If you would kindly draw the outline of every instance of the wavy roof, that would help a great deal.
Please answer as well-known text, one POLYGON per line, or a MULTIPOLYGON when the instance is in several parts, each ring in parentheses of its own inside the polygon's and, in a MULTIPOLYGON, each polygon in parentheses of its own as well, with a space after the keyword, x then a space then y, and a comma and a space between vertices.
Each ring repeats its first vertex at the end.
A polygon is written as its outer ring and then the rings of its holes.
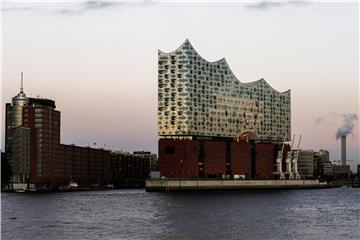
POLYGON ((283 92, 278 91, 275 89, 265 80, 263 78, 252 82, 248 82, 244 83, 239 80, 235 75, 228 64, 225 58, 222 58, 218 60, 212 62, 207 60, 204 58, 197 52, 188 39, 186 39, 176 50, 169 52, 164 52, 160 50, 159 49, 159 53, 166 54, 171 54, 183 49, 184 49, 186 44, 188 44, 191 49, 202 59, 210 64, 224 63, 227 67, 230 72, 233 76, 241 85, 249 87, 256 87, 259 83, 263 82, 264 83, 272 89, 277 92, 281 94, 285 94, 290 92, 290 89, 287 90, 283 92))

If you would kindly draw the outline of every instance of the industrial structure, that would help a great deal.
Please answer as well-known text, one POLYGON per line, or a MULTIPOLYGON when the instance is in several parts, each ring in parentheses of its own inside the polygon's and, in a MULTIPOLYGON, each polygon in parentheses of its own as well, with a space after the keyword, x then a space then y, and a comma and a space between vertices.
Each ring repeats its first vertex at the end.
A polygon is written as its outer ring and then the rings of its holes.
POLYGON ((346 165, 346 135, 342 135, 341 138, 341 165, 346 165))
POLYGON ((351 132, 350 128, 348 130, 347 126, 339 129, 338 130, 336 134, 338 140, 340 137, 341 147, 341 157, 340 161, 334 161, 336 162, 334 163, 339 162, 339 164, 334 164, 333 167, 333 175, 334 179, 349 179, 351 176, 351 169, 349 164, 347 163, 351 161, 352 160, 348 160, 346 154, 346 139, 347 135, 351 132))
POLYGON ((299 149, 293 150, 288 143, 291 139, 291 101, 290 90, 279 92, 274 89, 263 79, 248 83, 242 83, 236 78, 224 58, 214 62, 207 61, 197 53, 187 39, 179 48, 170 53, 158 52, 158 124, 159 146, 159 169, 162 176, 169 178, 241 178, 264 179, 275 178, 300 179, 297 169, 297 159, 299 155, 299 149))
POLYGON ((343 119, 343 125, 337 129, 336 134, 336 139, 340 139, 341 141, 341 157, 340 161, 333 161, 336 162, 334 163, 339 162, 339 165, 335 164, 333 167, 334 178, 337 179, 341 178, 344 179, 349 178, 351 175, 350 165, 347 163, 353 160, 348 160, 346 156, 346 141, 347 135, 351 134, 353 130, 355 121, 357 121, 359 117, 355 114, 344 114, 342 115, 343 119))

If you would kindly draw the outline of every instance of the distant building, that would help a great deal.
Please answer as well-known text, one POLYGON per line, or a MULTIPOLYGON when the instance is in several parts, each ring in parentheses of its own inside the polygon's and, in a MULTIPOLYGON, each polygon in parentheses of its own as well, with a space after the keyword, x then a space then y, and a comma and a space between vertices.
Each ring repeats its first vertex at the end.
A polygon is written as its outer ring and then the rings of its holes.
POLYGON ((329 161, 324 161, 321 166, 322 171, 321 172, 322 176, 327 177, 325 178, 329 177, 332 177, 333 175, 333 166, 331 162, 329 161))
POLYGON ((318 178, 319 176, 320 178, 320 167, 321 169, 320 164, 321 160, 319 154, 319 152, 314 151, 314 168, 313 173, 314 177, 318 178))
POLYGON ((333 167, 331 162, 329 159, 329 151, 327 150, 321 150, 317 152, 314 152, 314 175, 317 179, 318 178, 329 180, 331 180, 333 177, 333 167))
POLYGON ((113 152, 112 155, 111 165, 112 173, 112 180, 115 188, 126 187, 137 187, 144 186, 145 180, 149 177, 150 173, 150 162, 151 158, 148 156, 152 155, 144 152, 136 154, 126 154, 113 152))
POLYGON ((351 175, 350 165, 333 165, 333 174, 335 179, 348 179, 352 176, 351 175))
POLYGON ((135 156, 139 156, 148 159, 150 162, 150 170, 153 171, 157 171, 158 169, 158 159, 156 154, 152 153, 149 151, 134 151, 133 154, 135 156))
POLYGON ((313 178, 314 176, 314 151, 312 150, 302 150, 299 152, 298 165, 298 171, 301 176, 305 178, 313 178))
POLYGON ((329 151, 327 150, 321 150, 319 151, 320 163, 320 176, 321 176, 327 179, 330 178, 332 178, 333 174, 333 166, 330 160, 329 155, 329 151))

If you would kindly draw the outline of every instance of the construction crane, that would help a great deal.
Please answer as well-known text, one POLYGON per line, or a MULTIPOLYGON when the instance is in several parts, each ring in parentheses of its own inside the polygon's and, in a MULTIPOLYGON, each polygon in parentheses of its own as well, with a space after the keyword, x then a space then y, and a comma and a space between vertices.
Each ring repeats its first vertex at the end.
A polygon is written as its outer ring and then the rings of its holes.
POLYGON ((284 137, 281 151, 278 151, 277 155, 276 164, 276 172, 273 173, 274 175, 279 176, 280 181, 281 180, 285 179, 285 176, 283 172, 282 171, 282 163, 284 148, 285 141, 285 137, 284 137))
POLYGON ((298 144, 297 149, 296 153, 295 151, 294 153, 293 160, 292 158, 293 166, 293 171, 295 176, 294 176, 296 180, 300 179, 300 174, 298 172, 298 163, 300 148, 299 149, 302 138, 302 135, 300 135, 298 144))

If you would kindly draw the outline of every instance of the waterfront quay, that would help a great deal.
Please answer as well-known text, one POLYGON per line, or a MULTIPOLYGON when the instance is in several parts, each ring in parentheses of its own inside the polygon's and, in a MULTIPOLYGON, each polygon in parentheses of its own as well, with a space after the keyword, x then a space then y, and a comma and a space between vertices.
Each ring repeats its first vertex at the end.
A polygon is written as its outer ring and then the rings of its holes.
POLYGON ((320 182, 317 180, 235 180, 225 179, 221 180, 207 179, 147 179, 146 182, 146 191, 153 191, 165 192, 172 191, 205 190, 239 190, 262 189, 308 189, 327 188, 336 187, 333 185, 331 185, 326 182, 320 182))

